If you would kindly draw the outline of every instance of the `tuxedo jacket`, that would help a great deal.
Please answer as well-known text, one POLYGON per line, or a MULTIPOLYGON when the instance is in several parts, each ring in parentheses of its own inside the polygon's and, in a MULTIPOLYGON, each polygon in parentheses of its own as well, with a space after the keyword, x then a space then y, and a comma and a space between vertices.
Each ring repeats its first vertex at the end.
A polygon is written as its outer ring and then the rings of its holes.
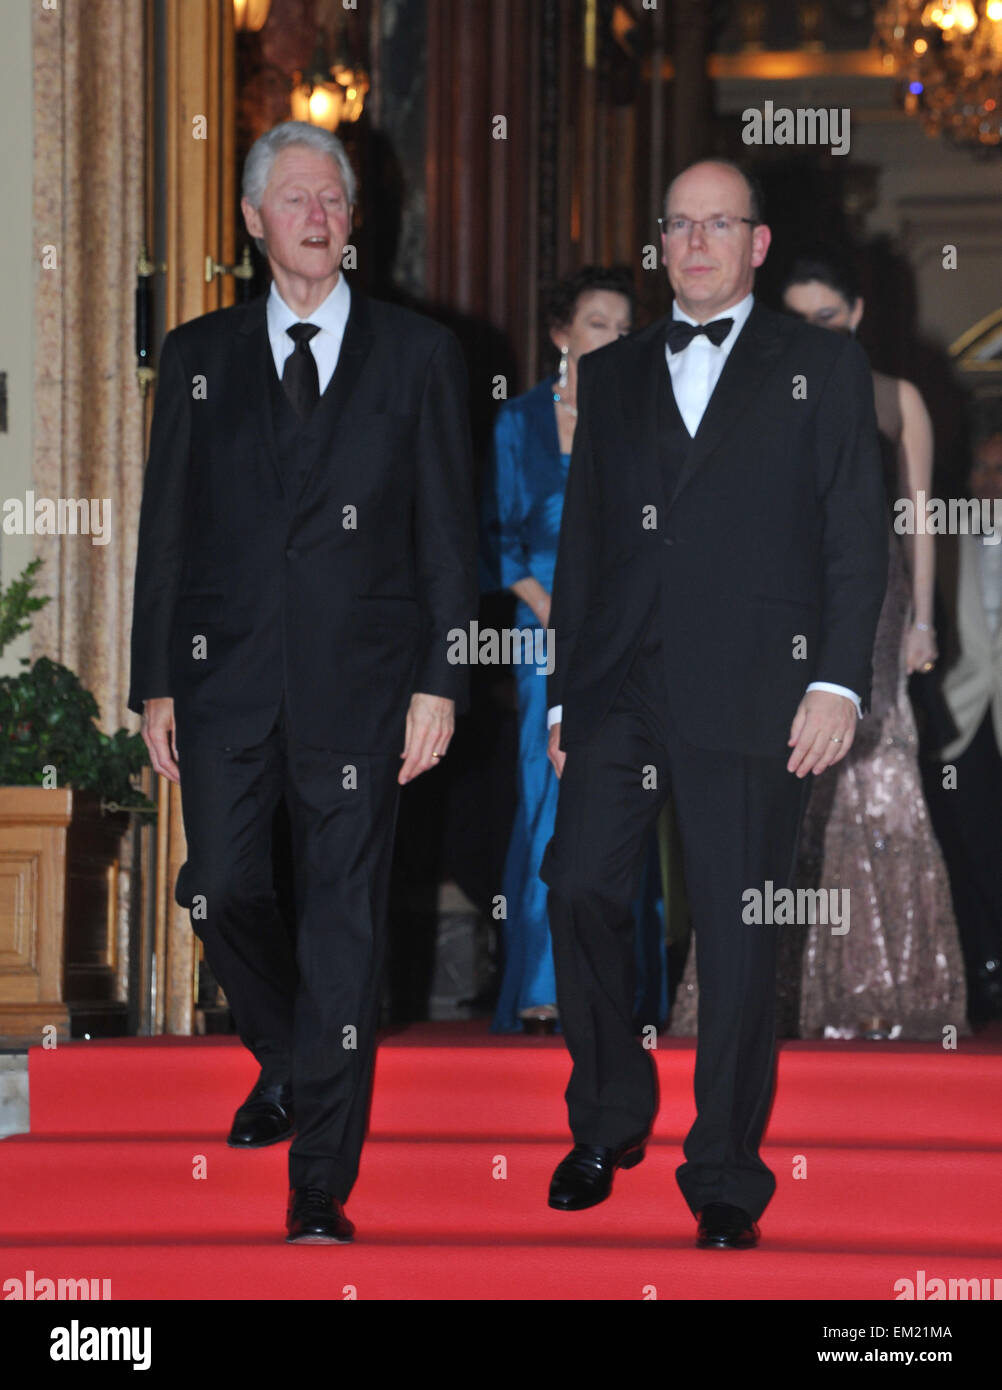
POLYGON ((771 311, 756 302, 728 357, 695 436, 690 438, 677 409, 665 357, 666 318, 579 361, 578 416, 559 543, 551 612, 556 649, 547 702, 563 706, 562 747, 590 738, 610 708, 650 623, 655 622, 665 651, 665 705, 683 737, 697 747, 748 754, 784 752, 793 718, 809 682, 820 679, 847 687, 869 701, 872 646, 886 584, 889 526, 868 361, 854 339, 771 311))
POLYGON ((179 744, 205 739, 228 746, 251 746, 267 737, 281 706, 292 735, 311 746, 360 753, 400 753, 410 694, 424 691, 466 704, 467 670, 447 661, 449 629, 467 629, 477 605, 475 528, 465 366, 453 334, 422 315, 369 299, 354 288, 337 369, 307 425, 300 427, 282 393, 268 339, 265 298, 190 320, 168 334, 163 347, 141 511, 135 583, 130 708, 140 713, 144 699, 173 696, 179 744))

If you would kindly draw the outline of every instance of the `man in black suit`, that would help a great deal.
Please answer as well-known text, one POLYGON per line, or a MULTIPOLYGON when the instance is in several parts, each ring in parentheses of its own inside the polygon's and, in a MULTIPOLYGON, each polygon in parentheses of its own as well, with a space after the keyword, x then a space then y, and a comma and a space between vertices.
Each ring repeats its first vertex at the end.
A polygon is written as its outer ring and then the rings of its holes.
POLYGON ((662 225, 662 252, 675 297, 672 317, 586 357, 580 364, 577 421, 550 614, 557 647, 550 689, 550 758, 562 780, 554 834, 544 858, 561 1019, 574 1065, 566 1095, 575 1146, 554 1172, 549 1205, 568 1211, 591 1206, 609 1196, 614 1171, 640 1162, 657 1106, 651 1055, 633 1035, 630 908, 647 834, 670 790, 679 824, 699 968, 700 997, 695 1085, 697 1112, 677 1177, 704 1246, 752 1246, 776 1181, 758 1153, 773 1088, 776 926, 753 923, 747 909, 790 881, 808 773, 818 774, 845 756, 869 692, 871 652, 886 579, 887 535, 870 370, 855 341, 770 312, 753 299, 754 274, 770 246, 756 185, 732 163, 711 161, 694 164, 669 185, 662 225))
POLYGON ((384 957, 387 890, 399 788, 445 756, 466 691, 464 668, 448 662, 446 634, 476 615, 475 527, 464 363, 453 335, 429 320, 350 290, 340 269, 354 202, 354 172, 337 137, 291 121, 261 137, 246 160, 242 209, 250 232, 267 255, 273 282, 267 299, 205 315, 172 331, 164 342, 140 522, 134 609, 131 708, 143 714, 143 732, 155 771, 180 783, 188 853, 176 889, 228 999, 241 1037, 261 1065, 260 1079, 234 1118, 230 1145, 252 1149, 297 1134, 290 1148, 289 1241, 343 1244, 354 1233, 343 1207, 357 1174, 370 1090, 384 957), (296 931, 292 939, 276 906, 271 852, 273 816, 284 799, 292 829, 296 931))

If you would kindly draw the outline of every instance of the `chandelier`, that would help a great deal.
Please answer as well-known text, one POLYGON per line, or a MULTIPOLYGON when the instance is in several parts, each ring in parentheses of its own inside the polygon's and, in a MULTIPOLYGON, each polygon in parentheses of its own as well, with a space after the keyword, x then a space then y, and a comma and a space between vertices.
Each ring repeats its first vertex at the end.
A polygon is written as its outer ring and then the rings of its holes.
POLYGON ((295 73, 290 101, 293 119, 322 126, 334 132, 341 123, 353 123, 359 119, 370 84, 368 74, 360 64, 355 63, 348 49, 346 35, 342 29, 341 38, 333 64, 328 57, 325 34, 320 31, 309 71, 295 73))
POLYGON ((929 135, 941 135, 959 145, 973 146, 984 151, 1002 146, 1002 0, 883 0, 875 17, 875 32, 887 67, 901 75, 904 110, 920 116, 929 135))

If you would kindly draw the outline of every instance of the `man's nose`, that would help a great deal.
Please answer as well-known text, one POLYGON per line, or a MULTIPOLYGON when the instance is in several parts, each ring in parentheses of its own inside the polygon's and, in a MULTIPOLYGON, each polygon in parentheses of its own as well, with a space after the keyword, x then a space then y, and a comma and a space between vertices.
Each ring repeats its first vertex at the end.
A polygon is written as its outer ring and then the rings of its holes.
POLYGON ((690 247, 695 241, 698 245, 705 246, 706 242, 705 228, 702 222, 694 221, 690 225, 689 240, 690 247))
POLYGON ((316 222, 326 222, 326 213, 322 204, 319 199, 313 198, 310 202, 307 215, 309 221, 316 222))

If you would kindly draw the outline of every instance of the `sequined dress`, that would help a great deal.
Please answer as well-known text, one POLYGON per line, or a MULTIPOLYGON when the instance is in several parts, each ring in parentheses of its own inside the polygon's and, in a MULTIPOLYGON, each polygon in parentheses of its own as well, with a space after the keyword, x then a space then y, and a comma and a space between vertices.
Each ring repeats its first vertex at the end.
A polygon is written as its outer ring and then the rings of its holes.
MULTIPOLYGON (((779 928, 778 1035, 811 1038, 879 1037, 942 1040, 948 1024, 968 1034, 964 967, 944 860, 931 828, 919 772, 917 731, 908 695, 902 643, 910 616, 910 589, 901 540, 889 529, 889 578, 874 645, 871 710, 858 725, 852 749, 836 767, 813 781, 801 835, 796 887, 848 889, 849 931, 833 933, 832 922, 779 928)), ((694 953, 691 949, 672 1013, 671 1034, 695 1035, 698 997, 694 953)), ((886 467, 894 445, 881 435, 886 467)))

